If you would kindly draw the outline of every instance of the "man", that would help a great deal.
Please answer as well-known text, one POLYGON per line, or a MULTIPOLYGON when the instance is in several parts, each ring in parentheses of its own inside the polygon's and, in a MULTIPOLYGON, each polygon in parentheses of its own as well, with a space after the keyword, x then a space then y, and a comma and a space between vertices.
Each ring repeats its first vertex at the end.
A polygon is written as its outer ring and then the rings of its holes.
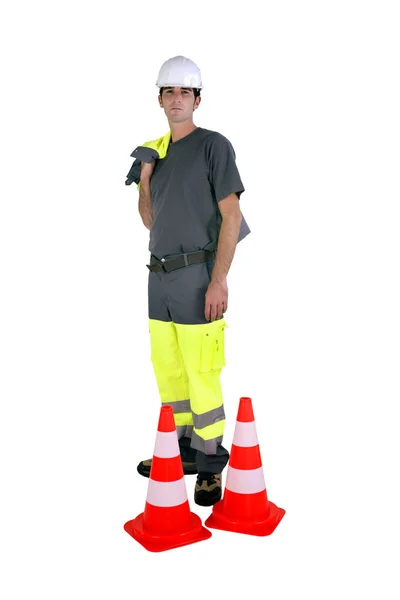
MULTIPOLYGON (((182 56, 177 56, 166 61, 161 67, 156 85, 160 88, 158 100, 168 120, 169 132, 161 138, 139 146, 131 155, 136 159, 127 177, 126 184, 136 182, 139 188, 139 212, 144 224, 150 230, 150 256, 148 288, 151 357, 162 403, 173 407, 184 473, 197 475, 194 497, 196 503, 208 507, 222 498, 222 472, 229 460, 229 453, 222 445, 225 420, 220 375, 225 362, 224 349, 224 314, 228 308, 228 294, 227 277, 237 245, 250 231, 241 213, 239 199, 244 189, 235 161, 235 154, 231 143, 222 134, 195 126, 192 113, 200 106, 202 84, 200 71, 194 62, 182 56)), ((139 462, 138 472, 148 478, 152 459, 139 462)))

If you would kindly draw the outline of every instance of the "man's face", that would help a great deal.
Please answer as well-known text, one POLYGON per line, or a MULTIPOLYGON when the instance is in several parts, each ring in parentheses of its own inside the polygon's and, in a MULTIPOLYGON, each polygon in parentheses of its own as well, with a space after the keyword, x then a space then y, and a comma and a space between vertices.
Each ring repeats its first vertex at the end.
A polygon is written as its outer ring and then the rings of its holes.
POLYGON ((197 108, 201 100, 200 96, 195 99, 193 89, 189 88, 171 87, 165 87, 163 90, 162 97, 159 95, 159 102, 170 122, 179 123, 191 118, 193 113, 197 108))

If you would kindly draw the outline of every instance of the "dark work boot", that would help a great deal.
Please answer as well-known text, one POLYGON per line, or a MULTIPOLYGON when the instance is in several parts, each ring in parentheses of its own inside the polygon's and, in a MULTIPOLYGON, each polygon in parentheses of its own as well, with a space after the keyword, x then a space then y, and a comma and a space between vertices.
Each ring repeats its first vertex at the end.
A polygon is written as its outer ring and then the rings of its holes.
POLYGON ((222 494, 222 474, 202 473, 198 473, 195 488, 194 497, 195 503, 201 506, 210 506, 221 500, 222 494))
MULTIPOLYGON (((137 467, 137 471, 144 477, 149 477, 152 463, 152 458, 147 460, 141 461, 137 467)), ((197 474, 197 469, 196 462, 182 462, 184 476, 185 475, 197 474)))

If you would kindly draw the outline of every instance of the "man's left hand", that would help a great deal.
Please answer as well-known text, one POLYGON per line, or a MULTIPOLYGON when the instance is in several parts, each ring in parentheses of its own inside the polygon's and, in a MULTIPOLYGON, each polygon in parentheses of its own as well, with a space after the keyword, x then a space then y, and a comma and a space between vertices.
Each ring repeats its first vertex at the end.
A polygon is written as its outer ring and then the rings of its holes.
POLYGON ((226 279, 221 281, 211 281, 208 287, 205 298, 205 318, 209 321, 213 321, 223 316, 223 314, 228 310, 228 288, 226 279))

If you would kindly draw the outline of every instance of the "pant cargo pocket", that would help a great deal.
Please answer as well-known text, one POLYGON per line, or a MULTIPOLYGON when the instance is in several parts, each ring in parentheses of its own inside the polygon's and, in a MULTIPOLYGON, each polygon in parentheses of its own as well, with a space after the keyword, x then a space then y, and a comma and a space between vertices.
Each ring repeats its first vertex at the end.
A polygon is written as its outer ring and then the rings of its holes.
POLYGON ((227 326, 227 325, 223 318, 209 325, 205 325, 202 334, 201 351, 200 368, 200 372, 205 373, 213 370, 220 369, 226 365, 225 358, 225 341, 224 330, 227 326))

